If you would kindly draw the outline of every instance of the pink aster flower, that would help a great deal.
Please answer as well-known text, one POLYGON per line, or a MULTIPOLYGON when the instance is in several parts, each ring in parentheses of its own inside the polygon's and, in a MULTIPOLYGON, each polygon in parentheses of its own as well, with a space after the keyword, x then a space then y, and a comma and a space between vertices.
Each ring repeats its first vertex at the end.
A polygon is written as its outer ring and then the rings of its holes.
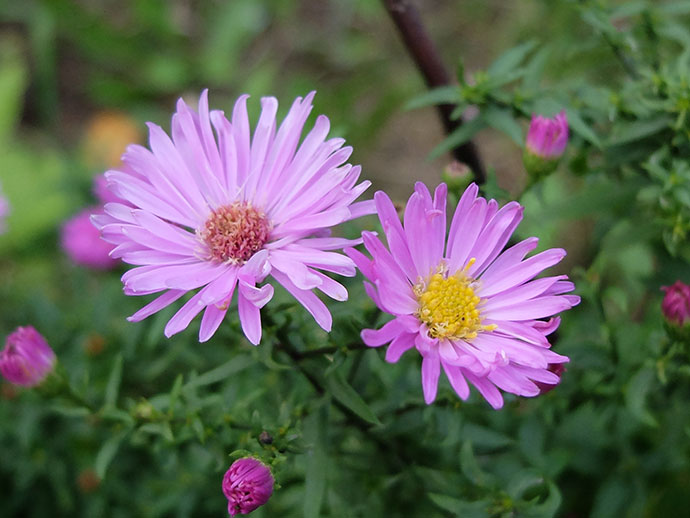
POLYGON ((537 246, 537 238, 530 238, 502 251, 522 217, 523 208, 516 202, 510 202, 499 210, 497 202, 479 197, 475 183, 466 189, 455 211, 446 241, 446 184, 439 184, 432 198, 425 185, 418 183, 406 206, 403 226, 388 196, 381 191, 375 194, 376 208, 388 242, 387 249, 372 232, 363 232, 364 244, 372 259, 352 248, 345 250, 369 281, 365 283, 366 291, 380 309, 393 315, 393 319, 377 330, 366 329, 361 333, 364 343, 375 348, 388 343, 385 360, 396 363, 405 351, 415 347, 422 357, 422 387, 426 403, 430 404, 436 397, 438 380, 442 367, 455 392, 464 400, 469 396, 470 382, 494 408, 500 408, 504 401, 499 389, 522 396, 537 396, 541 390, 536 382, 555 385, 560 380, 549 365, 567 362, 568 358, 551 351, 547 336, 558 327, 560 320, 556 317, 544 320, 577 304, 580 297, 565 294, 575 288, 565 275, 533 279, 543 270, 559 262, 566 255, 563 249, 550 249, 524 260, 527 253, 537 246))
POLYGON ((253 457, 247 457, 235 461, 224 475, 222 486, 223 492, 228 500, 228 511, 231 517, 240 514, 247 514, 266 503, 273 493, 274 479, 268 466, 253 457))
POLYGON ((12 384, 29 387, 35 386, 41 383, 46 376, 53 370, 56 359, 55 354, 42 336, 31 326, 19 327, 7 337, 5 347, 0 353, 0 372, 12 384))
POLYGON ((540 158, 550 160, 559 158, 564 153, 568 140, 568 125, 566 112, 563 110, 553 118, 549 118, 538 115, 533 115, 531 121, 526 141, 526 145, 527 151, 540 158))
POLYGON ((199 289, 166 324, 166 337, 184 330, 195 316, 203 310, 199 336, 201 342, 208 340, 222 323, 235 293, 241 326, 250 343, 258 344, 261 337, 260 309, 273 297, 273 285, 260 283, 270 276, 302 304, 324 330, 330 330, 332 319, 327 307, 311 290, 316 289, 339 301, 348 298, 345 288, 322 271, 353 277, 356 265, 346 256, 332 252, 356 242, 329 236, 332 226, 374 211, 373 201, 353 203, 369 185, 369 181, 357 184, 361 168, 345 163, 353 150, 338 138, 326 139, 330 121, 323 115, 317 117, 314 127, 300 143, 303 127, 312 107, 313 92, 304 98, 297 98, 279 127, 276 121, 277 99, 263 97, 261 114, 253 135, 248 120, 245 94, 236 101, 230 121, 219 111, 209 111, 206 91, 202 92, 197 113, 179 99, 172 121, 172 140, 160 127, 149 123, 151 150, 131 144, 123 156, 123 168, 106 172, 110 190, 130 204, 110 203, 105 206, 106 215, 92 218, 105 240, 117 246, 111 255, 137 266, 123 275, 124 290, 127 295, 163 294, 129 318, 137 322, 174 302, 190 291, 199 289))
POLYGON ((676 281, 673 285, 660 288, 666 293, 662 302, 662 311, 664 316, 669 323, 681 327, 690 322, 690 286, 680 281, 676 281))
POLYGON ((95 213, 102 213, 102 209, 98 207, 91 207, 80 212, 62 225, 60 240, 62 249, 75 264, 95 269, 106 270, 114 268, 118 263, 117 259, 111 258, 110 254, 114 247, 101 239, 99 231, 91 222, 91 216, 95 213))

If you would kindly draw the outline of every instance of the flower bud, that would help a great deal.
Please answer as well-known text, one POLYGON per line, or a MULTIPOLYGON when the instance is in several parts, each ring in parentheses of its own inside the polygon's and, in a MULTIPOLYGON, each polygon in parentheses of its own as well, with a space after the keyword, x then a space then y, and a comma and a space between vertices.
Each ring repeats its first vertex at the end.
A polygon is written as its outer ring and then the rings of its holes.
POLYGON ((43 337, 31 326, 19 327, 7 337, 5 347, 0 354, 0 371, 5 378, 13 384, 22 386, 31 387, 40 384, 53 369, 56 361, 56 357, 53 351, 43 337))
POLYGON ((223 492, 228 500, 228 511, 231 517, 240 514, 247 514, 266 503, 273 493, 274 480, 269 467, 253 457, 245 457, 234 462, 224 476, 222 486, 223 492))
POLYGON ((565 150, 568 140, 568 126, 566 112, 562 111, 553 118, 549 118, 538 115, 532 117, 526 141, 525 151, 523 155, 523 162, 529 174, 537 178, 546 176, 555 170, 559 160, 565 150))
POLYGON ((672 286, 665 286, 661 288, 666 294, 662 302, 662 312, 668 324, 674 327, 681 328, 690 322, 690 286, 685 284, 680 281, 676 281, 672 286))

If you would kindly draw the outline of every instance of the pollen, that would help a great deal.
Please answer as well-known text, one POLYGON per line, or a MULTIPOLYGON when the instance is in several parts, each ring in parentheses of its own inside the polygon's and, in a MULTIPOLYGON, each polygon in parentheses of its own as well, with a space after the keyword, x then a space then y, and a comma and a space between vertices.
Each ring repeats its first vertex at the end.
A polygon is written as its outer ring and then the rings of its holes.
POLYGON ((418 318, 426 324, 429 331, 429 335, 434 338, 473 339, 481 332, 495 329, 496 325, 482 325, 480 306, 481 299, 476 295, 472 286, 474 281, 471 277, 467 276, 464 271, 459 271, 454 275, 445 277, 443 273, 435 273, 422 285, 417 285, 415 291, 418 297, 419 307, 417 314, 418 318))
POLYGON ((213 210, 201 229, 197 233, 201 241, 207 245, 210 260, 232 264, 243 264, 253 256, 268 241, 271 229, 270 221, 262 211, 246 202, 238 201, 229 205, 225 205, 213 210))

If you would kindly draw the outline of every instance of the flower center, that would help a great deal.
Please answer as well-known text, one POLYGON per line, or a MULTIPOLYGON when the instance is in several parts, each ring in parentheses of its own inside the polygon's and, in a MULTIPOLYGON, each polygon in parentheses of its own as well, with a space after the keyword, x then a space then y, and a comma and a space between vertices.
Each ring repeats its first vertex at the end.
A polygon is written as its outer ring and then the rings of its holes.
POLYGON ((496 325, 482 325, 479 307, 480 299, 475 293, 472 287, 473 279, 462 271, 458 271, 455 275, 446 278, 442 273, 433 274, 425 286, 419 284, 414 288, 420 305, 416 316, 426 324, 431 338, 474 339, 480 331, 489 331, 495 329, 496 325))
POLYGON ((252 257, 257 251, 261 249, 268 239, 271 228, 270 222, 263 212, 244 201, 222 206, 212 211, 203 227, 198 233, 202 241, 208 246, 211 258, 219 262, 235 264, 242 264, 252 257))

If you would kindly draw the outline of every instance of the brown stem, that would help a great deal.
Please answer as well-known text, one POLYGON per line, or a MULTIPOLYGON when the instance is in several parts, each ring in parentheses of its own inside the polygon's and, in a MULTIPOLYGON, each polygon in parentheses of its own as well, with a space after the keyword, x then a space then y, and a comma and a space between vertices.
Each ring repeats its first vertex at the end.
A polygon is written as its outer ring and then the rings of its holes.
MULTIPOLYGON (((383 0, 384 5, 399 31, 407 49, 423 76, 426 83, 429 88, 451 85, 452 81, 433 43, 425 29, 418 11, 408 0, 383 0)), ((469 141, 453 149, 452 153, 454 158, 470 167, 474 175, 475 181, 480 184, 484 183, 486 178, 485 170, 476 147, 473 142, 469 141)), ((444 127, 446 134, 450 134, 462 124, 461 119, 450 119, 455 106, 451 104, 441 104, 436 107, 444 127)))

